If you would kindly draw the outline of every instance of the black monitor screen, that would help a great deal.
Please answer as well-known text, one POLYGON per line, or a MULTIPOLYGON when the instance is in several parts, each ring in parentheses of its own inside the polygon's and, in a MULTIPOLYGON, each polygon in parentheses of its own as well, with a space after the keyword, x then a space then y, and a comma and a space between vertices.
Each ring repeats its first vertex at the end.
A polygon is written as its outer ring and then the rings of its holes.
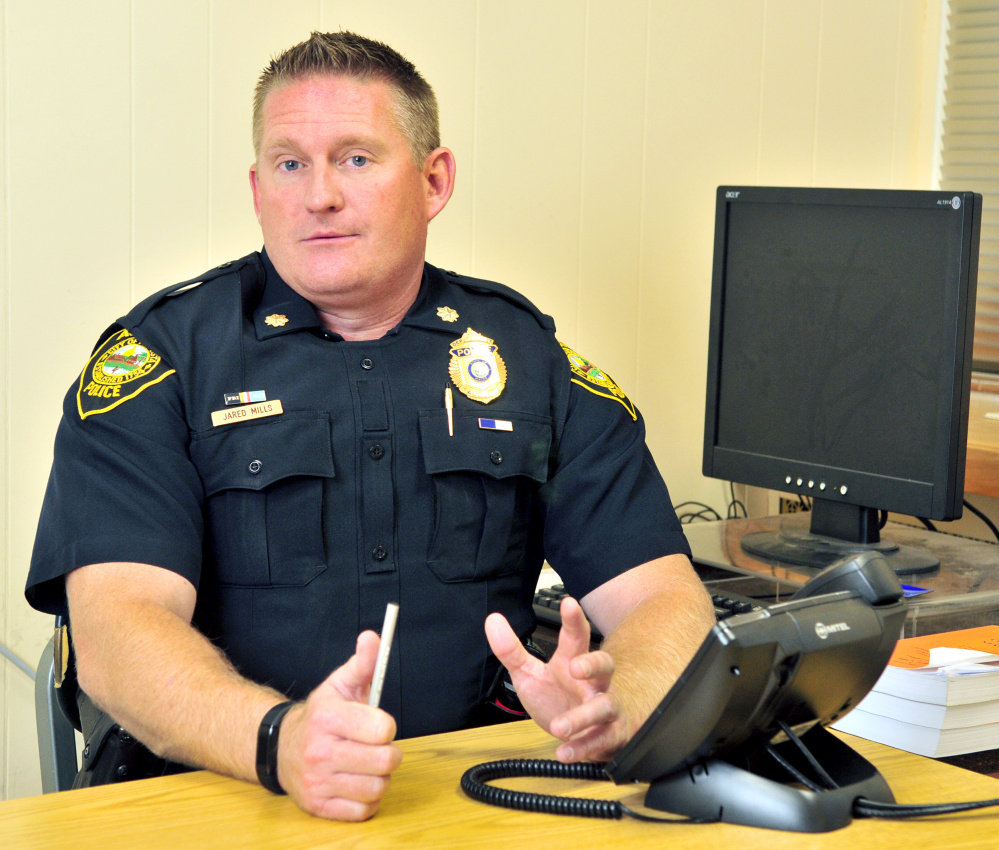
MULTIPOLYGON (((866 519, 864 511, 891 510, 926 518, 951 519, 961 514, 981 198, 970 193, 723 187, 718 191, 704 464, 707 475, 809 496, 819 501, 820 522, 829 508, 834 519, 818 531, 838 538, 837 523, 845 517, 846 537, 856 537, 851 526, 866 519)), ((811 565, 819 566, 845 554, 839 550, 811 565)))

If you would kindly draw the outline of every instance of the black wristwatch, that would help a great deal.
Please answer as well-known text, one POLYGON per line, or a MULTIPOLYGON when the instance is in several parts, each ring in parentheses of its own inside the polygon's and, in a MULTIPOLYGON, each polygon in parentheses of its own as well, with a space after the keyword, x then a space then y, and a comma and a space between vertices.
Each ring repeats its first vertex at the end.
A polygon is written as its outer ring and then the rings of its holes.
POLYGON ((256 754, 256 769, 258 778, 262 786, 276 794, 282 795, 286 793, 279 783, 277 772, 279 731, 283 718, 296 703, 289 701, 277 705, 268 710, 264 716, 259 727, 256 754))

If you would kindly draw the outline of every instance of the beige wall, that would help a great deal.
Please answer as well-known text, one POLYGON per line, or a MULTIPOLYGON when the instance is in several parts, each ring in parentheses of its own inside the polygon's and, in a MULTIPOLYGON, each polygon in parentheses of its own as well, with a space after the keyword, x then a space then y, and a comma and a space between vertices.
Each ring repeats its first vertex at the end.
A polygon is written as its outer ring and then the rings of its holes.
MULTIPOLYGON (((3 500, 0 639, 34 664, 51 624, 23 603, 23 584, 63 395, 103 329, 140 296, 260 246, 247 184, 249 105, 255 75, 271 54, 320 28, 351 28, 387 41, 413 59, 439 92, 445 140, 459 158, 458 188, 450 206, 432 226, 431 261, 518 287, 557 318, 561 338, 609 371, 635 397, 649 421, 649 439, 676 501, 696 499, 724 507, 725 489, 699 475, 714 192, 719 183, 929 188, 941 0, 519 0, 363 0, 0 0, 0 165, 0 342, 5 387, 0 396, 3 500)), ((39 792, 30 681, 12 665, 0 661, 0 786, 6 798, 39 792)))

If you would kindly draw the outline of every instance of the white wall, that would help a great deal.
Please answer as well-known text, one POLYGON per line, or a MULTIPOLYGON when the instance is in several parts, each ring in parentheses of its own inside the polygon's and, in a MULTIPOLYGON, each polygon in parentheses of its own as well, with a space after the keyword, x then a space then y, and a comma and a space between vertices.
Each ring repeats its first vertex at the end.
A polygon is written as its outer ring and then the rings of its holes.
MULTIPOLYGON (((255 77, 270 56, 318 29, 349 28, 389 42, 411 58, 434 86, 441 102, 444 138, 460 162, 456 196, 432 226, 431 260, 439 265, 506 282, 524 291, 558 320, 561 338, 611 373, 644 409, 652 448, 677 501, 695 499, 725 505, 723 485, 701 478, 700 465, 714 190, 721 183, 929 188, 941 0, 364 0, 0 0, 0 328, 5 390, 0 395, 3 513, 0 529, 0 639, 33 664, 49 632, 50 620, 27 609, 23 586, 62 398, 103 329, 143 295, 260 246, 245 173, 250 162, 249 108, 255 77)), ((6 798, 39 792, 30 681, 5 661, 1 668, 0 786, 6 798)))

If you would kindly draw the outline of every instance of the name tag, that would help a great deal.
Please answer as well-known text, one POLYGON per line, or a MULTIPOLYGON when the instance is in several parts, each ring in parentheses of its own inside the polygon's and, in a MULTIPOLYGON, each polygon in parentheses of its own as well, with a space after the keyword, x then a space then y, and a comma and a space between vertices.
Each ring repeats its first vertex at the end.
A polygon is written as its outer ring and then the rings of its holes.
POLYGON ((213 426, 219 426, 282 414, 283 410, 280 399, 256 404, 250 404, 232 408, 215 411, 211 414, 213 426))

